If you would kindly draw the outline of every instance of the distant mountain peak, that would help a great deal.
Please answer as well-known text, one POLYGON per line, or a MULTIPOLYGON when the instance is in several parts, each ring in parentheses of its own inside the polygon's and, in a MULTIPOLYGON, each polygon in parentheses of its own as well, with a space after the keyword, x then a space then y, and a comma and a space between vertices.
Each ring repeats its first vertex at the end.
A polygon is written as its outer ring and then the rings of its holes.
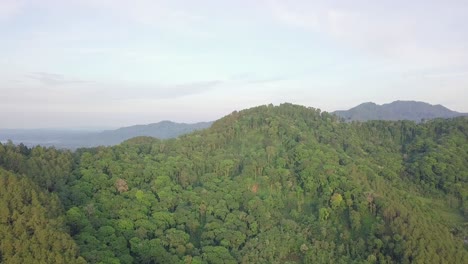
POLYGON ((347 121, 357 121, 380 120, 409 120, 419 122, 424 119, 445 118, 449 118, 466 115, 466 114, 453 111, 440 104, 434 105, 425 102, 417 101, 412 101, 399 100, 389 103, 380 105, 370 102, 363 103, 348 110, 335 111, 333 113, 343 118, 347 121))
POLYGON ((365 102, 359 105, 360 106, 365 106, 369 105, 376 106, 377 104, 373 102, 365 102))

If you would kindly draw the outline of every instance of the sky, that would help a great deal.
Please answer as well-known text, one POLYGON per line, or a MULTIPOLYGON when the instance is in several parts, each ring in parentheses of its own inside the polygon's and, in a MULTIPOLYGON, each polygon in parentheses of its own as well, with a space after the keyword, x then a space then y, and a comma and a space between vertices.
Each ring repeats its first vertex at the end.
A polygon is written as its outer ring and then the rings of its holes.
POLYGON ((468 2, 464 0, 365 1, 255 0, 220 1, 100 0, 0 0, 0 128, 110 128, 168 120, 183 122, 212 121, 237 110, 264 104, 290 102, 329 111, 348 109, 364 102, 387 103, 397 100, 414 100, 443 105, 453 110, 468 113, 468 2))

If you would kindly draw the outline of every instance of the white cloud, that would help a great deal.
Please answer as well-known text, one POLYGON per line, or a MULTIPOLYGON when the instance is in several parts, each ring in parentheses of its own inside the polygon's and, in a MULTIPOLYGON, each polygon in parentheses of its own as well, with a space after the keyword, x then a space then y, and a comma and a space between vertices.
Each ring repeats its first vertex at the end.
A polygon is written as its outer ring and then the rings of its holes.
POLYGON ((62 74, 42 72, 37 72, 24 75, 20 81, 6 83, 0 90, 2 97, 0 97, 0 106, 5 109, 34 109, 64 111, 78 111, 85 108, 87 112, 92 109, 101 111, 110 105, 131 101, 140 100, 163 100, 170 99, 174 100, 180 98, 204 93, 217 88, 223 85, 223 81, 215 80, 171 84, 119 82, 120 83, 82 80, 66 76, 62 74))
POLYGON ((354 1, 348 6, 345 2, 339 6, 332 2, 312 3, 305 1, 291 1, 285 2, 272 0, 267 2, 272 15, 276 20, 289 26, 302 28, 313 33, 324 34, 345 45, 349 46, 358 51, 385 58, 403 65, 411 70, 416 70, 436 67, 465 66, 468 58, 468 47, 459 44, 468 41, 468 28, 459 26, 468 23, 465 11, 468 11, 468 5, 457 1, 446 1, 438 3, 395 4, 398 8, 362 1, 354 1))
POLYGON ((87 10, 93 10, 99 12, 108 17, 116 18, 131 23, 135 23, 146 26, 150 26, 198 37, 205 37, 210 35, 196 26, 197 23, 204 21, 205 17, 189 9, 184 8, 187 4, 181 3, 177 1, 153 0, 137 0, 133 1, 123 0, 72 0, 66 2, 62 9, 70 9, 70 3, 72 3, 78 8, 83 8, 87 10))
POLYGON ((280 21, 289 25, 308 29, 315 30, 319 30, 321 25, 319 21, 318 12, 301 12, 296 10, 292 10, 292 7, 278 1, 271 0, 273 1, 267 1, 267 4, 276 19, 280 21))
POLYGON ((0 1, 0 22, 3 20, 8 19, 18 14, 23 7, 24 5, 24 1, 22 0, 4 0, 0 1))
POLYGON ((50 86, 63 85, 81 83, 86 83, 87 81, 80 80, 76 79, 69 79, 65 78, 65 76, 61 74, 42 72, 34 72, 26 75, 28 78, 39 81, 41 84, 50 86))

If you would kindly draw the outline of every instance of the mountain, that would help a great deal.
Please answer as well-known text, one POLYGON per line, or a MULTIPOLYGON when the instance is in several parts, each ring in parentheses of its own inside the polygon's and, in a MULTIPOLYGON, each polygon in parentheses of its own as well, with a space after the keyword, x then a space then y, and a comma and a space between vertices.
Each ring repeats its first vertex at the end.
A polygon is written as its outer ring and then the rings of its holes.
POLYGON ((99 132, 64 130, 57 130, 35 129, 31 130, 23 129, 10 129, 0 130, 0 141, 5 142, 11 140, 17 144, 21 143, 31 147, 36 145, 49 146, 53 146, 57 148, 63 148, 74 149, 82 147, 86 147, 107 146, 116 145, 130 138, 141 136, 148 136, 163 139, 174 138, 184 134, 190 133, 197 130, 208 128, 213 122, 202 122, 191 124, 181 123, 177 123, 169 121, 160 121, 162 122, 145 125, 138 125, 120 128, 115 130, 107 130, 99 132))
POLYGON ((333 113, 343 118, 347 121, 357 121, 380 120, 409 120, 419 122, 423 120, 427 120, 437 118, 449 118, 466 115, 468 114, 453 111, 441 105, 432 105, 427 103, 414 101, 395 101, 391 103, 380 105, 370 102, 361 104, 348 110, 335 111, 333 113))
MULTIPOLYGON (((313 108, 289 104, 256 107, 233 113, 214 122, 211 127, 172 139, 163 140, 150 137, 135 137, 115 146, 83 149, 74 152, 41 147, 28 148, 11 144, 0 144, 0 167, 9 172, 0 196, 0 237, 18 238, 0 242, 0 255, 5 263, 30 263, 25 258, 30 255, 64 254, 77 261, 85 260, 89 263, 389 263, 465 263, 468 258, 468 250, 464 242, 468 236, 468 162, 468 118, 436 119, 422 123, 395 121, 344 122, 336 116, 313 108), (28 241, 42 241, 49 227, 47 219, 64 220, 66 228, 59 228, 72 238, 78 249, 65 237, 52 248, 46 244, 28 248, 17 246, 28 241), (45 215, 43 208, 48 208, 47 199, 37 199, 34 195, 20 192, 21 185, 13 179, 25 179, 48 197, 55 197, 55 211, 45 215), (21 218, 22 222, 14 222, 22 214, 7 210, 13 204, 27 205, 26 215, 43 214, 38 223, 21 218)), ((52 263, 40 258, 37 262, 52 263)))
POLYGON ((147 136, 162 139, 174 138, 178 136, 207 128, 211 126, 212 122, 201 122, 192 124, 182 123, 177 123, 169 121, 161 121, 161 122, 144 125, 138 125, 120 128, 115 130, 108 130, 95 134, 91 134, 79 140, 82 141, 81 145, 89 147, 102 145, 107 146, 116 145, 128 139, 141 136, 147 136))

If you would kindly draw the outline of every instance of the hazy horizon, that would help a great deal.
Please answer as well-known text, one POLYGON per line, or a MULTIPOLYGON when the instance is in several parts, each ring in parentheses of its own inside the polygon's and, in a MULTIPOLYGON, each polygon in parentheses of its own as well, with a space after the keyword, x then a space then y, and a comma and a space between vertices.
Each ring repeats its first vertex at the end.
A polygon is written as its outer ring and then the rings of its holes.
POLYGON ((0 5, 0 112, 0 128, 90 128, 109 129, 139 124, 155 123, 164 120, 189 123, 215 120, 232 112, 259 105, 288 102, 319 108, 324 111, 345 110, 364 102, 383 104, 398 100, 411 100, 443 105, 457 112, 468 112, 468 32, 468 3, 464 1, 354 1, 350 2, 328 1, 277 1, 273 0, 222 2, 218 1, 175 1, 75 0, 65 1, 1 0, 0 5))
MULTIPOLYGON (((71 131, 84 132, 88 131, 91 132, 95 132, 107 130, 113 130, 126 127, 142 125, 147 125, 167 121, 178 123, 194 124, 196 123, 211 122, 215 121, 235 111, 245 110, 243 109, 233 109, 233 110, 211 120, 180 121, 176 120, 164 119, 154 121, 151 121, 151 117, 147 117, 146 122, 144 121, 140 123, 131 123, 135 120, 131 120, 127 123, 122 123, 121 125, 111 126, 93 125, 83 126, 54 126, 32 127, 28 126, 22 127, 2 127, 0 124, 0 129, 4 130, 18 130, 59 131, 71 131)), ((393 102, 380 103, 372 102, 363 102, 347 109, 326 110, 322 109, 319 110, 330 112, 341 110, 348 110, 361 104, 368 103, 375 103, 381 106, 381 105, 393 103, 393 102)), ((422 101, 408 100, 396 100, 399 101, 409 101, 420 102, 422 101)), ((139 117, 146 117, 143 112, 139 117)), ((452 109, 448 109, 461 113, 465 113, 452 109)), ((433 105, 439 105, 437 104, 430 104, 433 105)), ((288 102, 282 102, 285 103, 290 103, 288 102)), ((314 107, 312 106, 306 106, 309 107, 314 107)), ((259 105, 255 105, 254 107, 259 105)), ((251 107, 247 107, 246 109, 251 107)))

